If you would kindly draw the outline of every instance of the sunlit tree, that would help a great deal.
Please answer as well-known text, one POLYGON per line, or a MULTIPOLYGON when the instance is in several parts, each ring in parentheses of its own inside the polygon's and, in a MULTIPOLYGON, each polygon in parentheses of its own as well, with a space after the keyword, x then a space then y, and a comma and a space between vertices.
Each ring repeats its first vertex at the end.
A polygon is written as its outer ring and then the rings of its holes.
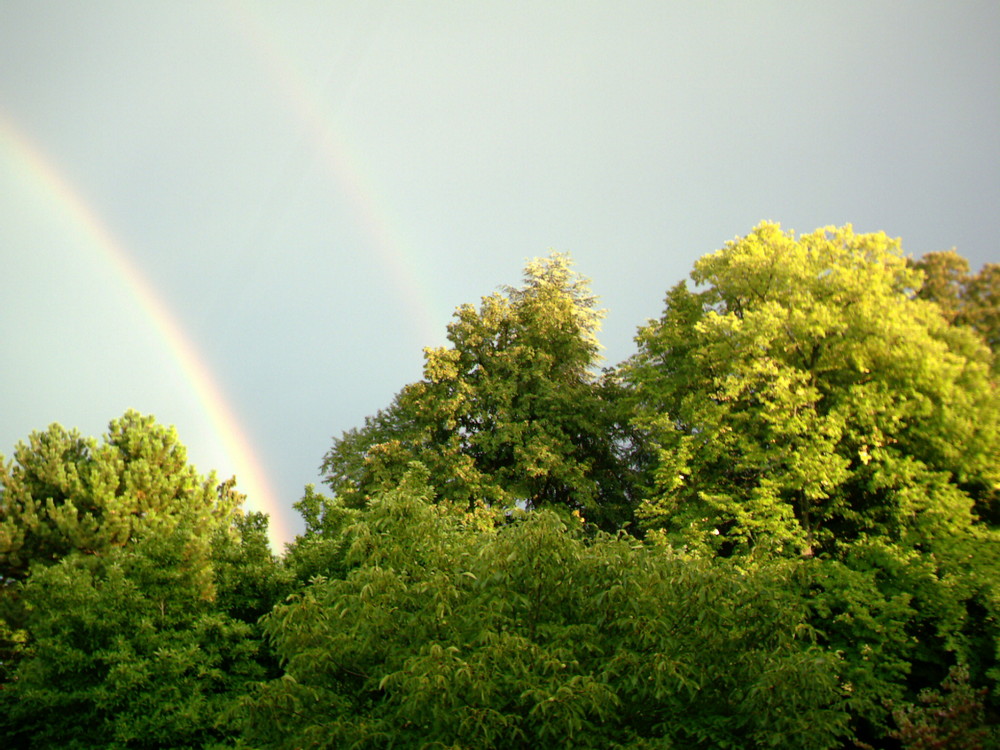
POLYGON ((849 227, 824 229, 798 238, 767 222, 695 264, 693 291, 683 282, 669 291, 663 316, 640 329, 638 354, 621 369, 636 398, 636 417, 654 449, 649 493, 637 512, 645 528, 664 531, 674 544, 694 554, 731 557, 752 568, 782 557, 801 559, 801 592, 821 644, 842 657, 839 667, 857 737, 881 743, 893 725, 884 701, 914 701, 917 689, 938 686, 954 664, 967 665, 976 685, 998 686, 1000 538, 995 529, 1000 443, 1000 405, 990 371, 991 352, 969 326, 951 324, 937 303, 919 297, 923 274, 909 265, 897 242, 881 234, 857 234, 849 227))
POLYGON ((831 551, 869 535, 924 545, 973 523, 974 509, 987 514, 1000 474, 1000 406, 989 373, 989 351, 972 333, 948 324, 933 304, 912 297, 921 276, 907 265, 897 242, 881 234, 855 234, 850 227, 822 230, 797 238, 773 224, 765 224, 698 262, 691 277, 701 287, 694 292, 683 283, 669 291, 664 316, 639 330, 639 352, 623 371, 636 392, 638 415, 659 451, 654 487, 640 510, 646 526, 666 528, 680 542, 722 552, 780 552, 807 556, 831 551))

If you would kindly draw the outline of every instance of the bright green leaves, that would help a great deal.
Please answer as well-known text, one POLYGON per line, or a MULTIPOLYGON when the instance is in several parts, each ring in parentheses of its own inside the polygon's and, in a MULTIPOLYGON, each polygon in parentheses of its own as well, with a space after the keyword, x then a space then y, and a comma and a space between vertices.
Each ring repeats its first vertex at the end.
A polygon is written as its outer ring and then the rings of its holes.
POLYGON ((648 526, 669 528, 679 541, 715 550, 813 555, 831 551, 867 533, 898 540, 911 533, 927 541, 971 522, 969 486, 989 487, 997 480, 998 411, 985 362, 970 339, 949 328, 934 308, 910 296, 921 280, 900 253, 898 243, 881 234, 857 235, 849 228, 821 230, 797 239, 773 224, 762 224, 750 235, 697 262, 692 278, 707 288, 693 293, 682 284, 670 291, 664 316, 639 332, 639 352, 623 369, 635 389, 639 420, 660 450, 655 489, 639 512, 648 526))
POLYGON ((981 740, 984 719, 995 723, 1000 679, 1000 531, 1000 411, 990 350, 997 308, 995 265, 974 276, 953 252, 908 262, 890 237, 829 228, 799 237, 764 223, 696 264, 692 279, 669 290, 663 316, 638 330, 638 353, 620 367, 599 374, 597 299, 562 254, 528 262, 523 281, 455 311, 446 346, 426 350, 423 379, 405 386, 390 405, 335 441, 322 465, 332 498, 308 488, 296 506, 307 528, 279 562, 266 546, 266 516, 239 513, 235 484, 196 474, 174 432, 130 411, 98 442, 55 426, 31 436, 0 469, 0 732, 15 744, 45 747, 720 747, 823 748, 948 735, 934 720, 940 711, 964 721, 963 737, 981 740))
POLYGON ((953 326, 927 298, 953 301, 952 318, 975 308, 971 293, 950 276, 945 288, 921 293, 922 274, 905 260, 897 243, 882 234, 858 235, 849 228, 821 230, 798 238, 772 224, 765 224, 697 263, 692 277, 701 287, 694 292, 681 283, 668 293, 664 315, 638 332, 639 353, 621 368, 634 393, 637 420, 652 445, 651 488, 637 512, 645 528, 662 530, 673 543, 703 556, 730 556, 752 570, 768 569, 781 557, 804 557, 800 594, 825 649, 842 657, 837 669, 857 738, 874 742, 892 728, 886 701, 912 697, 907 685, 937 685, 953 663, 969 665, 978 685, 995 680, 997 652, 995 531, 976 520, 995 523, 1000 447, 1000 407, 989 369, 989 351, 967 327, 953 326))

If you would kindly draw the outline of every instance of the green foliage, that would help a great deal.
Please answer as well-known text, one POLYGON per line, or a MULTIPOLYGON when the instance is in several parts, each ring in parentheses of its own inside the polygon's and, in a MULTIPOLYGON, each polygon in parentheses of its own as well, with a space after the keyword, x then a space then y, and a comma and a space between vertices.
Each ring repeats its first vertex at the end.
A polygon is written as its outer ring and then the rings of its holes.
POLYGON ((978 685, 997 685, 997 534, 987 525, 997 518, 1000 407, 989 369, 990 352, 968 327, 951 325, 937 304, 921 298, 921 274, 907 263, 896 242, 881 234, 857 235, 849 228, 823 230, 797 238, 771 223, 698 261, 692 276, 700 290, 681 284, 669 291, 664 316, 639 330, 639 353, 621 369, 634 390, 636 418, 656 448, 648 496, 637 512, 646 528, 663 530, 672 541, 695 554, 733 556, 764 567, 775 557, 805 557, 799 592, 823 648, 840 656, 838 672, 858 740, 882 742, 892 723, 884 701, 913 700, 920 689, 938 683, 955 663, 968 666, 978 685))
POLYGON ((241 621, 253 624, 292 591, 293 575, 271 552, 267 536, 268 516, 260 513, 235 514, 230 528, 217 530, 212 541, 212 558, 214 574, 216 608, 241 621))
MULTIPOLYGON (((988 673, 995 668, 998 635, 993 585, 970 585, 970 576, 960 576, 931 557, 878 539, 855 544, 843 560, 821 559, 805 560, 795 579, 797 597, 810 611, 809 619, 816 631, 818 645, 838 656, 838 673, 857 738, 879 742, 893 726, 888 702, 901 703, 916 699, 917 693, 928 685, 936 685, 955 663, 971 666, 979 686, 996 680, 988 673)), ((982 565, 979 572, 997 569, 982 565)))
MULTIPOLYGON (((173 429, 156 424, 153 418, 129 411, 121 419, 112 421, 102 444, 55 424, 43 432, 33 432, 28 441, 17 446, 13 462, 4 462, 0 468, 0 579, 23 580, 32 565, 56 563, 71 552, 99 556, 149 534, 168 535, 182 525, 186 530, 187 559, 208 561, 211 535, 217 527, 226 525, 240 499, 230 483, 218 487, 214 475, 202 479, 187 463, 186 451, 173 429)), ((207 595, 211 574, 206 565, 203 577, 207 595)))
POLYGON ((233 479, 216 488, 214 478, 204 479, 186 464, 185 451, 173 432, 131 411, 113 423, 103 445, 54 426, 18 447, 15 464, 5 466, 0 487, 0 559, 4 564, 0 606, 0 632, 6 643, 0 662, 0 733, 7 747, 56 748, 170 748, 220 746, 237 739, 227 713, 249 682, 269 678, 276 663, 264 650, 255 620, 285 594, 289 583, 267 547, 267 517, 240 514, 233 479))
POLYGON ((976 274, 972 276, 967 260, 953 251, 927 253, 919 260, 912 263, 913 267, 923 272, 925 277, 922 286, 916 294, 920 298, 936 302, 947 320, 955 324, 970 327, 979 333, 996 354, 1000 348, 1000 264, 993 263, 987 264, 976 274))
POLYGON ((317 492, 313 485, 306 485, 304 497, 293 506, 302 516, 306 526, 304 535, 297 537, 294 543, 288 547, 284 562, 286 568, 296 580, 303 583, 317 576, 340 578, 346 575, 348 568, 346 560, 347 544, 343 530, 356 522, 361 514, 358 509, 345 507, 339 499, 333 500, 317 492))
POLYGON ((0 695, 0 732, 15 746, 46 748, 118 747, 123 748, 198 747, 233 736, 232 728, 216 723, 248 681, 268 676, 258 662, 259 640, 252 637, 252 626, 228 616, 203 598, 201 578, 186 563, 184 534, 177 529, 169 536, 154 536, 108 553, 98 571, 82 555, 72 554, 55 565, 35 569, 17 593, 29 639, 0 695))
POLYGON ((322 463, 331 498, 309 486, 296 506, 307 528, 279 561, 267 546, 267 516, 241 513, 235 483, 197 475, 174 431, 132 411, 112 423, 101 443, 55 425, 29 437, 0 468, 0 738, 4 747, 698 748, 981 747, 996 745, 1000 714, 1000 406, 996 381, 1000 266, 989 264, 976 276, 954 251, 909 262, 887 236, 829 228, 797 238, 766 222, 697 263, 691 279, 669 290, 663 316, 639 329, 637 354, 617 369, 599 373, 597 301, 562 254, 529 262, 523 283, 459 308, 448 328, 449 346, 425 350, 424 378, 403 388, 391 405, 336 441, 322 463))
POLYGON ((869 536, 925 547, 970 527, 974 502, 987 513, 1000 477, 996 457, 1000 452, 1000 408, 989 374, 989 352, 969 331, 949 326, 933 304, 911 298, 921 279, 900 254, 898 243, 881 234, 857 235, 849 228, 821 230, 797 239, 773 224, 761 224, 753 233, 698 261, 691 277, 705 290, 692 293, 683 283, 670 291, 663 317, 639 330, 639 352, 622 370, 635 390, 637 418, 658 450, 652 490, 638 512, 647 528, 665 528, 678 543, 719 554, 841 554, 846 545, 869 536))
POLYGON ((833 747, 846 730, 833 659, 811 645, 802 605, 786 593, 795 563, 753 572, 741 571, 731 563, 679 558, 668 546, 593 531, 578 517, 549 510, 505 513, 480 507, 469 513, 448 503, 435 503, 422 466, 414 465, 399 488, 374 498, 355 523, 342 530, 349 572, 341 579, 318 578, 265 619, 265 628, 283 662, 285 675, 262 686, 243 708, 250 741, 266 747, 690 747, 833 747))
POLYGON ((558 254, 528 263, 524 285, 485 297, 479 309, 467 304, 459 308, 447 330, 451 346, 425 350, 424 380, 405 386, 390 408, 367 420, 364 429, 347 432, 334 444, 322 463, 328 485, 345 504, 359 508, 372 495, 398 482, 412 460, 420 461, 432 472, 438 497, 470 506, 479 500, 494 505, 536 507, 560 505, 580 510, 588 519, 614 529, 629 521, 634 500, 629 455, 631 440, 618 382, 595 373, 599 358, 596 334, 601 314, 585 280, 574 273, 567 257, 558 254))

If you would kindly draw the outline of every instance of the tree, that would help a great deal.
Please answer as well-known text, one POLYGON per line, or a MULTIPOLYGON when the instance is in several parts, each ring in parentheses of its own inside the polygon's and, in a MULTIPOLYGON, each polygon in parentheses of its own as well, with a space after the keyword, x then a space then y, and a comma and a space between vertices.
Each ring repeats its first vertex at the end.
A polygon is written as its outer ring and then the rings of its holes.
POLYGON ((251 512, 234 515, 230 526, 218 529, 212 538, 212 560, 216 608, 237 619, 255 626, 259 619, 290 593, 293 586, 293 575, 286 565, 271 552, 267 535, 269 520, 265 513, 251 512))
POLYGON ((265 618, 265 628, 282 659, 285 675, 265 684, 243 703, 247 742, 270 748, 316 747, 610 748, 725 747, 837 748, 847 731, 834 658, 812 645, 802 603, 789 593, 793 568, 787 564, 747 573, 729 562, 681 558, 667 545, 597 532, 566 510, 506 511, 480 506, 472 511, 435 498, 423 468, 415 464, 397 488, 373 497, 354 523, 340 531, 347 569, 341 578, 317 578, 265 618))
POLYGON ((113 422, 102 444, 55 425, 17 446, 14 462, 3 464, 0 484, 0 635, 5 639, 0 657, 0 733, 11 747, 65 748, 102 747, 140 748, 220 746, 236 738, 226 714, 251 681, 269 678, 275 663, 263 646, 256 620, 282 596, 288 586, 266 544, 267 518, 256 514, 242 516, 234 479, 217 486, 214 476, 202 477, 186 463, 186 452, 174 431, 132 411, 113 422))
POLYGON ((842 656, 839 671, 857 739, 879 740, 891 729, 885 701, 915 700, 919 689, 938 685, 955 663, 968 667, 977 685, 998 683, 1000 537, 994 529, 1000 448, 1000 404, 989 369, 990 351, 968 327, 951 325, 937 304, 920 298, 921 273, 908 265, 897 242, 881 234, 855 234, 851 228, 828 228, 798 238, 766 222, 697 263, 691 277, 701 288, 692 292, 683 282, 669 291, 663 316, 638 331, 639 352, 621 370, 633 389, 637 418, 654 449, 649 493, 637 512, 645 528, 662 530, 677 545, 693 553, 735 558, 751 569, 772 564, 775 558, 801 558, 800 592, 821 645, 842 656))
POLYGON ((952 250, 928 253, 918 260, 912 262, 912 266, 924 273, 924 282, 916 294, 920 298, 936 302, 947 320, 955 324, 969 326, 979 333, 995 354, 1000 346, 1000 264, 993 263, 987 264, 975 275, 971 275, 968 261, 952 250))
POLYGON ((71 553, 56 564, 38 568, 16 588, 27 642, 0 687, 0 733, 8 747, 54 748, 201 748, 234 742, 238 730, 226 716, 252 682, 270 677, 261 640, 252 625, 232 617, 204 597, 201 576, 186 563, 186 533, 177 526, 167 534, 148 535, 129 545, 108 550, 98 567, 82 553, 71 553))
POLYGON ((520 504, 530 508, 557 505, 578 509, 589 519, 610 528, 629 521, 634 500, 630 462, 631 437, 621 399, 622 389, 613 378, 602 378, 596 370, 599 359, 597 333, 601 313, 586 281, 573 272, 568 257, 557 254, 528 263, 522 288, 508 287, 483 299, 479 309, 467 304, 459 308, 447 330, 451 346, 425 350, 424 380, 405 386, 390 406, 334 442, 323 463, 326 482, 345 504, 360 507, 377 491, 398 482, 414 459, 429 468, 438 497, 470 505, 479 500, 505 506, 520 504))
POLYGON ((12 462, 0 460, 0 683, 25 645, 24 610, 18 587, 34 570, 57 563, 70 555, 80 555, 96 569, 110 552, 151 534, 168 536, 182 531, 185 565, 194 573, 206 598, 213 596, 211 539, 215 529, 226 527, 242 498, 229 483, 218 486, 213 475, 203 479, 186 462, 186 451, 173 429, 156 424, 154 419, 129 410, 121 419, 112 421, 102 444, 55 424, 44 431, 32 433, 27 442, 17 445, 12 462))
POLYGON ((696 263, 692 278, 705 289, 693 293, 682 283, 670 291, 663 317, 639 330, 639 352, 622 370, 633 387, 640 420, 658 449, 653 490, 639 511, 646 526, 666 528, 678 542, 721 552, 802 554, 836 553, 851 542, 871 535, 924 546, 973 524, 973 509, 988 515, 1000 475, 995 457, 1000 453, 1000 409, 989 374, 989 352, 969 331, 948 325, 933 304, 912 297, 921 277, 908 266, 896 242, 881 234, 857 235, 848 227, 822 230, 797 238, 768 223, 696 263))
POLYGON ((13 462, 2 462, 0 469, 0 579, 10 581, 24 580, 33 566, 54 564, 73 551, 97 557, 148 534, 168 534, 180 525, 188 527, 187 557, 192 565, 203 565, 202 576, 206 586, 210 586, 211 571, 207 567, 213 530, 227 526, 242 498, 233 488, 233 483, 219 484, 213 475, 203 479, 187 462, 187 454, 174 429, 158 425, 153 417, 129 411, 120 419, 112 421, 102 444, 53 423, 45 432, 36 432, 16 447, 13 462))

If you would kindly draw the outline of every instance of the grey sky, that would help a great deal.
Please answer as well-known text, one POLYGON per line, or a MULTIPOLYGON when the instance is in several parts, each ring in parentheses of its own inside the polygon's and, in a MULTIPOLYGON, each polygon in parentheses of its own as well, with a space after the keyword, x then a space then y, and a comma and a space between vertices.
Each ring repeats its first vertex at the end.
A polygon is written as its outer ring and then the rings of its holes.
POLYGON ((441 344, 453 308, 518 280, 525 258, 569 250, 609 311, 602 338, 610 365, 630 355, 635 327, 660 313, 665 290, 686 276, 695 260, 767 218, 804 233, 830 223, 898 235, 911 255, 955 247, 977 267, 998 258, 995 222, 1000 202, 1000 9, 996 2, 329 2, 8 2, 0 4, 0 256, 3 262, 0 453, 54 420, 96 436, 129 406, 176 425, 199 469, 233 473, 190 386, 120 276, 26 161, 17 137, 28 138, 114 235, 161 297, 226 394, 294 529, 292 507, 332 439, 387 403, 401 386, 420 377, 423 346, 441 344))

